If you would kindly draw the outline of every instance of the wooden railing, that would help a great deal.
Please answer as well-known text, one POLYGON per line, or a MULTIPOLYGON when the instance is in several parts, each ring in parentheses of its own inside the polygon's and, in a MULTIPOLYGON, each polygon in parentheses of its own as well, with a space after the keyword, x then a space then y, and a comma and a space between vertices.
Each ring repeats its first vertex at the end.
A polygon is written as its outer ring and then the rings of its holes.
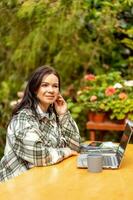
POLYGON ((97 140, 96 139, 96 130, 100 130, 101 132, 102 135, 102 131, 107 131, 105 130, 110 131, 123 131, 125 127, 125 123, 124 122, 122 123, 117 123, 110 121, 98 122, 88 121, 86 124, 86 128, 89 129, 90 136, 90 140, 93 141, 97 140))

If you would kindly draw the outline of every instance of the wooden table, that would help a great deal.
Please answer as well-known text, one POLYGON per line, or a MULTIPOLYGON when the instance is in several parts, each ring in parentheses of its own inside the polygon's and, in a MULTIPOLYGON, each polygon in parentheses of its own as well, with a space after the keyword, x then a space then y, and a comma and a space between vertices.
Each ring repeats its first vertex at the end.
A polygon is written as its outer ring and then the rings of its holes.
POLYGON ((97 122, 89 121, 86 123, 86 128, 89 129, 90 135, 90 139, 91 141, 95 141, 96 139, 96 132, 95 132, 96 130, 105 131, 105 130, 110 131, 123 131, 125 127, 125 124, 119 123, 114 123, 110 121, 101 122, 97 122))
POLYGON ((133 145, 129 144, 127 148, 126 155, 123 161, 120 169, 114 170, 104 170, 100 173, 91 173, 86 170, 88 169, 76 169, 76 156, 69 158, 58 164, 52 166, 44 167, 37 167, 30 170, 15 178, 4 183, 0 184, 0 200, 89 200, 87 199, 94 200, 132 200, 133 198, 133 145))

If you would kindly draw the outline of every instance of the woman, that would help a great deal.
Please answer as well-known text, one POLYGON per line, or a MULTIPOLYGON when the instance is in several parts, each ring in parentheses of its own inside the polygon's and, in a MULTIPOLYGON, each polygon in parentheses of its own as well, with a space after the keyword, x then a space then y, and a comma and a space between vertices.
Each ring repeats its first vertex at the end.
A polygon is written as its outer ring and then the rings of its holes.
POLYGON ((52 67, 44 66, 39 68, 34 72, 29 80, 26 88, 24 94, 22 101, 17 105, 13 111, 13 115, 8 127, 6 144, 3 158, 1 159, 0 166, 0 181, 4 181, 9 179, 20 174, 25 171, 35 166, 46 166, 54 164, 59 162, 66 158, 77 154, 79 147, 80 135, 76 124, 72 117, 67 109, 67 105, 60 93, 60 79, 58 74, 52 67))

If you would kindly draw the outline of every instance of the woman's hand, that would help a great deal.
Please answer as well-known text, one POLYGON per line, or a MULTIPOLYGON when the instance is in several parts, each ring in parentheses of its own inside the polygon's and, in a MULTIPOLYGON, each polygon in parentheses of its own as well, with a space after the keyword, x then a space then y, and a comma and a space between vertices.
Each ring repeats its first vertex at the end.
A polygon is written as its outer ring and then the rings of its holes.
POLYGON ((58 115, 64 115, 66 113, 67 109, 67 104, 63 97, 59 94, 58 98, 57 99, 54 103, 55 107, 55 109, 58 115))

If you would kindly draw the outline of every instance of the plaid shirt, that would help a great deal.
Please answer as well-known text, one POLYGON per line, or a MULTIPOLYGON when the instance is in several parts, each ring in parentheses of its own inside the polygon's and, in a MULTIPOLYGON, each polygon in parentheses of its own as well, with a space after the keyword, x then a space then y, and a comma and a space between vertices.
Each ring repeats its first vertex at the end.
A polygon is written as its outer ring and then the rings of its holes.
POLYGON ((43 113, 39 106, 37 108, 38 117, 36 117, 34 113, 29 109, 25 109, 21 110, 18 114, 13 117, 8 127, 7 132, 6 144, 5 148, 4 155, 0 162, 0 181, 4 181, 9 179, 20 174, 25 171, 35 166, 46 166, 51 165, 57 163, 61 161, 65 158, 71 155, 71 149, 78 151, 79 147, 80 137, 78 128, 75 122, 70 115, 69 111, 64 115, 58 116, 59 120, 59 123, 56 122, 56 117, 54 113, 51 114, 47 113, 43 113))

